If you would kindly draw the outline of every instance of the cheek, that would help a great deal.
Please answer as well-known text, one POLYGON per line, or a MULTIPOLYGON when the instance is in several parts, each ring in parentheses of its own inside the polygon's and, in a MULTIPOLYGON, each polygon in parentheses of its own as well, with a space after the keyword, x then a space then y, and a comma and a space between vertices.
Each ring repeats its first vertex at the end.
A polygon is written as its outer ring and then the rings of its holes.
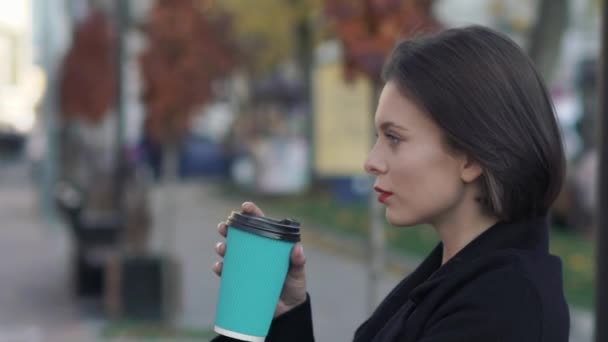
POLYGON ((427 194, 430 195, 435 191, 428 191, 432 189, 436 190, 450 187, 459 182, 460 178, 457 161, 445 152, 439 148, 434 148, 428 144, 405 150, 395 159, 396 163, 392 166, 391 179, 397 187, 408 189, 411 191, 423 191, 419 195, 427 194))
POLYGON ((441 153, 426 151, 428 153, 412 154, 401 159, 400 166, 394 169, 392 180, 396 187, 397 191, 396 205, 387 207, 386 217, 389 222, 394 225, 408 225, 425 223, 455 204, 461 196, 463 188, 455 162, 448 156, 441 153))

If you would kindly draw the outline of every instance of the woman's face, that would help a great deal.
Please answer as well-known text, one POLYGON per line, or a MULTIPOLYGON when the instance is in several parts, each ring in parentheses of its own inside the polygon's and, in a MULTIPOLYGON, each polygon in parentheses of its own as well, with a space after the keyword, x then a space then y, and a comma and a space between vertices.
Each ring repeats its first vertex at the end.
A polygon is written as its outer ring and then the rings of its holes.
POLYGON ((425 113, 411 101, 402 95, 394 82, 388 82, 382 91, 375 117, 375 124, 377 139, 365 163, 365 170, 377 177, 374 186, 378 194, 378 198, 386 207, 386 218, 392 225, 407 226, 422 223, 432 223, 447 218, 463 197, 464 193, 463 170, 466 160, 463 156, 450 152, 443 141, 441 129, 433 122, 429 115, 425 113))

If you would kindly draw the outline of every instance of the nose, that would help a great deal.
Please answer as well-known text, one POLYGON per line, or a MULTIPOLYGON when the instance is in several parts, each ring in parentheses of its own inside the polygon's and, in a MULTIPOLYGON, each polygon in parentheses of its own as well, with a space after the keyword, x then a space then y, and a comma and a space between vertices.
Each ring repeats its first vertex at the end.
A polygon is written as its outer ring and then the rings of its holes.
POLYGON ((387 169, 387 165, 382 159, 380 155, 376 151, 376 147, 374 146, 368 155, 366 160, 364 166, 366 172, 372 175, 377 176, 381 174, 386 173, 387 169))

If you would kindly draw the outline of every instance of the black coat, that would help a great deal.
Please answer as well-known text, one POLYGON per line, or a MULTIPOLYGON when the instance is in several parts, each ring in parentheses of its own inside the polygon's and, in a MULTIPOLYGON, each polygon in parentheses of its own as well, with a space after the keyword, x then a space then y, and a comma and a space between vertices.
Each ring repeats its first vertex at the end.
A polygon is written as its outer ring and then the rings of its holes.
MULTIPOLYGON (((561 265, 560 259, 549 254, 548 241, 548 225, 545 217, 518 223, 498 223, 474 240, 441 267, 442 245, 438 245, 414 272, 398 284, 379 306, 369 319, 357 329, 353 342, 469 342, 474 341, 495 342, 567 342, 569 334, 569 312, 563 293, 561 265)), ((274 320, 266 342, 314 342, 310 305, 309 301, 274 320)), ((213 341, 235 341, 221 337, 213 341)))

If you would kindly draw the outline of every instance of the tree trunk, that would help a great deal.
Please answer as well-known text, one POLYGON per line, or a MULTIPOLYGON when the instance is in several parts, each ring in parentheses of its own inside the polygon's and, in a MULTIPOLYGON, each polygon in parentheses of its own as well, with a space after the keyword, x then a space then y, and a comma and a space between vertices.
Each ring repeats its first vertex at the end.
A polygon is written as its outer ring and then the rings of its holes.
POLYGON ((171 324, 177 309, 179 292, 178 285, 180 281, 177 271, 179 264, 177 260, 175 240, 176 241, 177 210, 178 210, 177 202, 178 165, 179 159, 179 144, 175 143, 167 143, 163 145, 162 162, 162 218, 157 226, 159 230, 161 242, 161 252, 163 263, 162 280, 163 295, 163 320, 171 324))
POLYGON ((544 79, 549 82, 553 75, 560 53, 562 39, 568 25, 569 17, 569 0, 541 0, 538 4, 536 21, 530 33, 528 44, 528 53, 536 65, 544 79))
POLYGON ((177 143, 168 143, 163 146, 162 170, 163 206, 163 219, 159 228, 162 232, 161 236, 162 246, 162 251, 171 257, 175 256, 175 243, 177 208, 176 201, 177 199, 176 190, 178 179, 178 173, 179 151, 177 143))

